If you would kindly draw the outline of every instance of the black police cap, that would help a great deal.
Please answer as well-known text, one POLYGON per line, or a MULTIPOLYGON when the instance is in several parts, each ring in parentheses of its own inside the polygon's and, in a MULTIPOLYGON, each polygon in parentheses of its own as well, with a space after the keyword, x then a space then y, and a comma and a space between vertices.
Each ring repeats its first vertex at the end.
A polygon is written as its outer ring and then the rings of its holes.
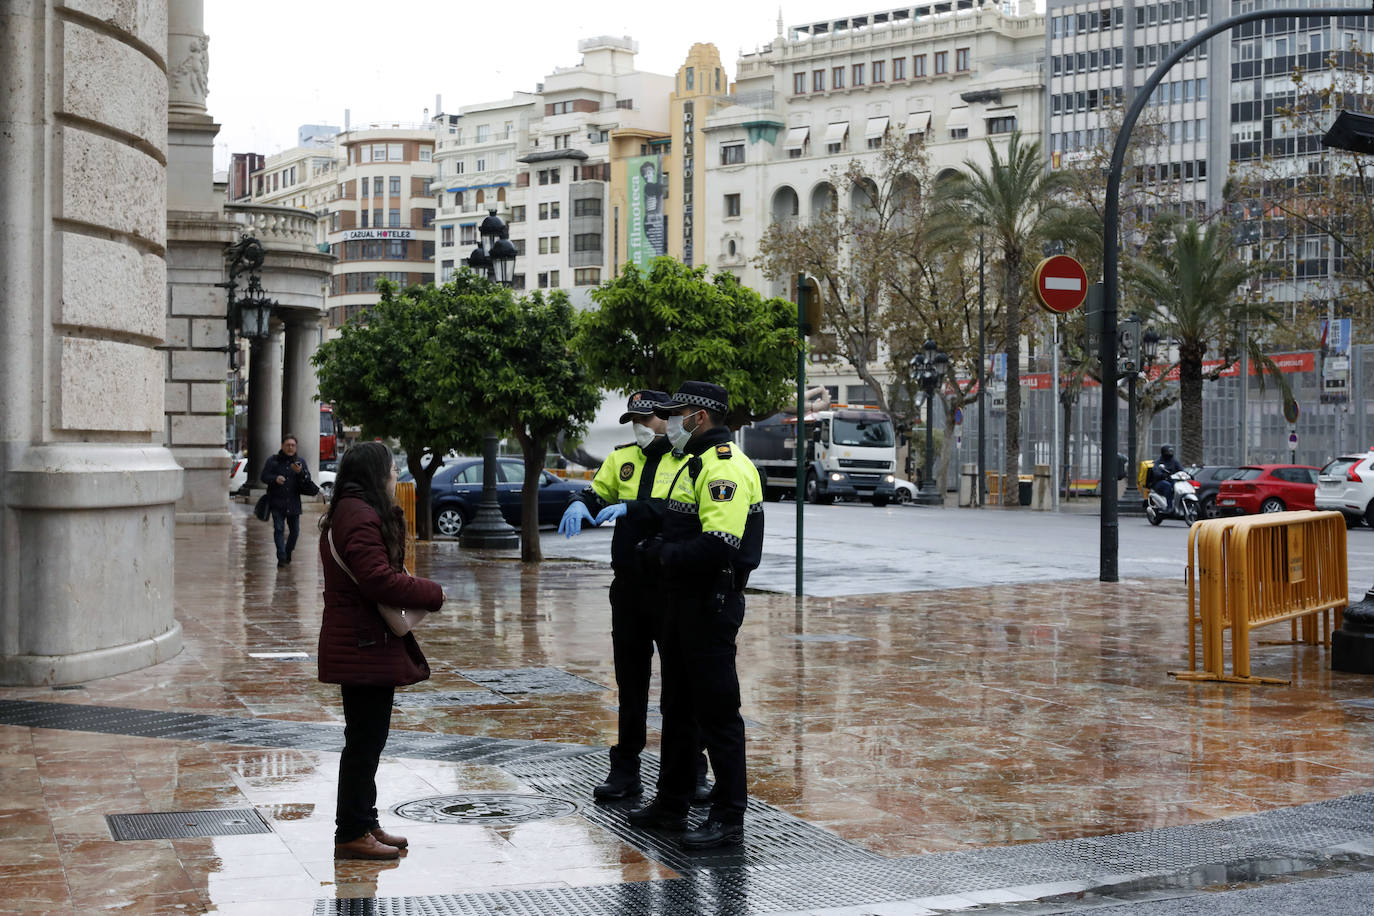
POLYGON ((725 388, 711 383, 699 381, 687 381, 682 383, 673 397, 657 404, 656 413, 661 417, 667 417, 677 410, 686 407, 702 408, 725 414, 729 409, 729 395, 725 388))
POLYGON ((654 415, 656 406, 667 399, 666 392, 648 389, 643 389, 632 393, 628 399, 626 412, 621 415, 619 422, 623 424, 629 422, 636 417, 649 417, 654 415))

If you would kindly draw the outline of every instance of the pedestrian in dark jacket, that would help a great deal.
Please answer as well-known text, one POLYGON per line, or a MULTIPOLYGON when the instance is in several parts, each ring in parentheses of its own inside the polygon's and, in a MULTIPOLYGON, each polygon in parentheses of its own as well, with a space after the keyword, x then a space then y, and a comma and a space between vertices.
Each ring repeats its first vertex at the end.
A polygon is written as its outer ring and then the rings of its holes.
POLYGON ((260 480, 268 485, 268 503, 273 523, 274 537, 279 568, 289 564, 298 538, 300 516, 302 512, 300 495, 312 496, 318 494, 319 488, 313 481, 305 461, 297 453, 297 439, 289 434, 283 439, 280 451, 265 462, 260 480))
POLYGON ((397 474, 388 450, 382 443, 368 442, 351 447, 341 458, 331 503, 321 522, 320 553, 324 574, 324 610, 318 650, 319 680, 340 685, 345 719, 345 746, 341 756, 336 811, 335 858, 396 859, 408 841, 381 829, 376 808, 376 770, 388 736, 395 689, 427 679, 431 672, 412 631, 401 638, 392 633, 378 610, 378 604, 437 612, 447 599, 439 583, 409 575, 404 569, 405 527, 403 511, 393 503, 397 474), (333 558, 336 549, 347 570, 333 558))

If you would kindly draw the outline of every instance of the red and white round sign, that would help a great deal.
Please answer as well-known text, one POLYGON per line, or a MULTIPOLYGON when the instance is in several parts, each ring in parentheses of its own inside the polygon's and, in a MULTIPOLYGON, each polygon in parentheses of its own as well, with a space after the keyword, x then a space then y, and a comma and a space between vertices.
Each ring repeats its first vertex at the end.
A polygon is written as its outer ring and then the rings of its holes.
POLYGON ((1079 307, 1085 300, 1088 288, 1087 276, 1084 267, 1075 259, 1066 255, 1057 255, 1042 260, 1035 269, 1033 275, 1033 287, 1037 298, 1044 308, 1055 313, 1067 313, 1079 307))

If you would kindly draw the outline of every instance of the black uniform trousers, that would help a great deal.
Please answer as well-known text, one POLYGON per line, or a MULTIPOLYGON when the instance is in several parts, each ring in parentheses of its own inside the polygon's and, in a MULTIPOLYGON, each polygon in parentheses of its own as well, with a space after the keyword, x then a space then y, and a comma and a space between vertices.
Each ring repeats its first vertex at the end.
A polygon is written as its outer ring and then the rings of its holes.
POLYGON ((744 616, 744 595, 738 591, 726 594, 719 610, 713 595, 684 590, 670 593, 661 642, 664 716, 661 771, 657 791, 658 801, 669 810, 686 812, 694 793, 698 747, 705 745, 716 780, 709 818, 728 825, 742 824, 747 803, 744 724, 740 712, 740 692, 736 666, 736 636, 744 616))
POLYGON ((617 573, 610 587, 613 660, 619 700, 618 739, 610 754, 613 769, 618 773, 639 774, 640 756, 647 742, 646 724, 653 655, 662 620, 660 605, 652 591, 651 581, 632 574, 617 573))
POLYGON ((344 749, 340 757, 339 777, 337 793, 335 843, 346 843, 360 838, 379 826, 376 804, 377 792, 375 779, 380 757, 387 743, 395 689, 389 686, 342 685, 341 690, 345 718, 344 749))

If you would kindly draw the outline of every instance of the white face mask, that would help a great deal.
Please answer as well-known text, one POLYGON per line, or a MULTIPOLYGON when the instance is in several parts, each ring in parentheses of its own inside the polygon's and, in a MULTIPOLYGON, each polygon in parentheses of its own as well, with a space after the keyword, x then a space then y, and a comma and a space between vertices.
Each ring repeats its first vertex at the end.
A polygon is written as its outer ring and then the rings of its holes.
POLYGON ((679 415, 672 415, 667 420, 667 429, 666 434, 674 450, 682 451, 691 439, 693 433, 683 427, 684 418, 679 415))
POLYGON ((636 442, 641 449, 647 448, 658 435, 649 426, 639 423, 633 423, 633 431, 636 442))

